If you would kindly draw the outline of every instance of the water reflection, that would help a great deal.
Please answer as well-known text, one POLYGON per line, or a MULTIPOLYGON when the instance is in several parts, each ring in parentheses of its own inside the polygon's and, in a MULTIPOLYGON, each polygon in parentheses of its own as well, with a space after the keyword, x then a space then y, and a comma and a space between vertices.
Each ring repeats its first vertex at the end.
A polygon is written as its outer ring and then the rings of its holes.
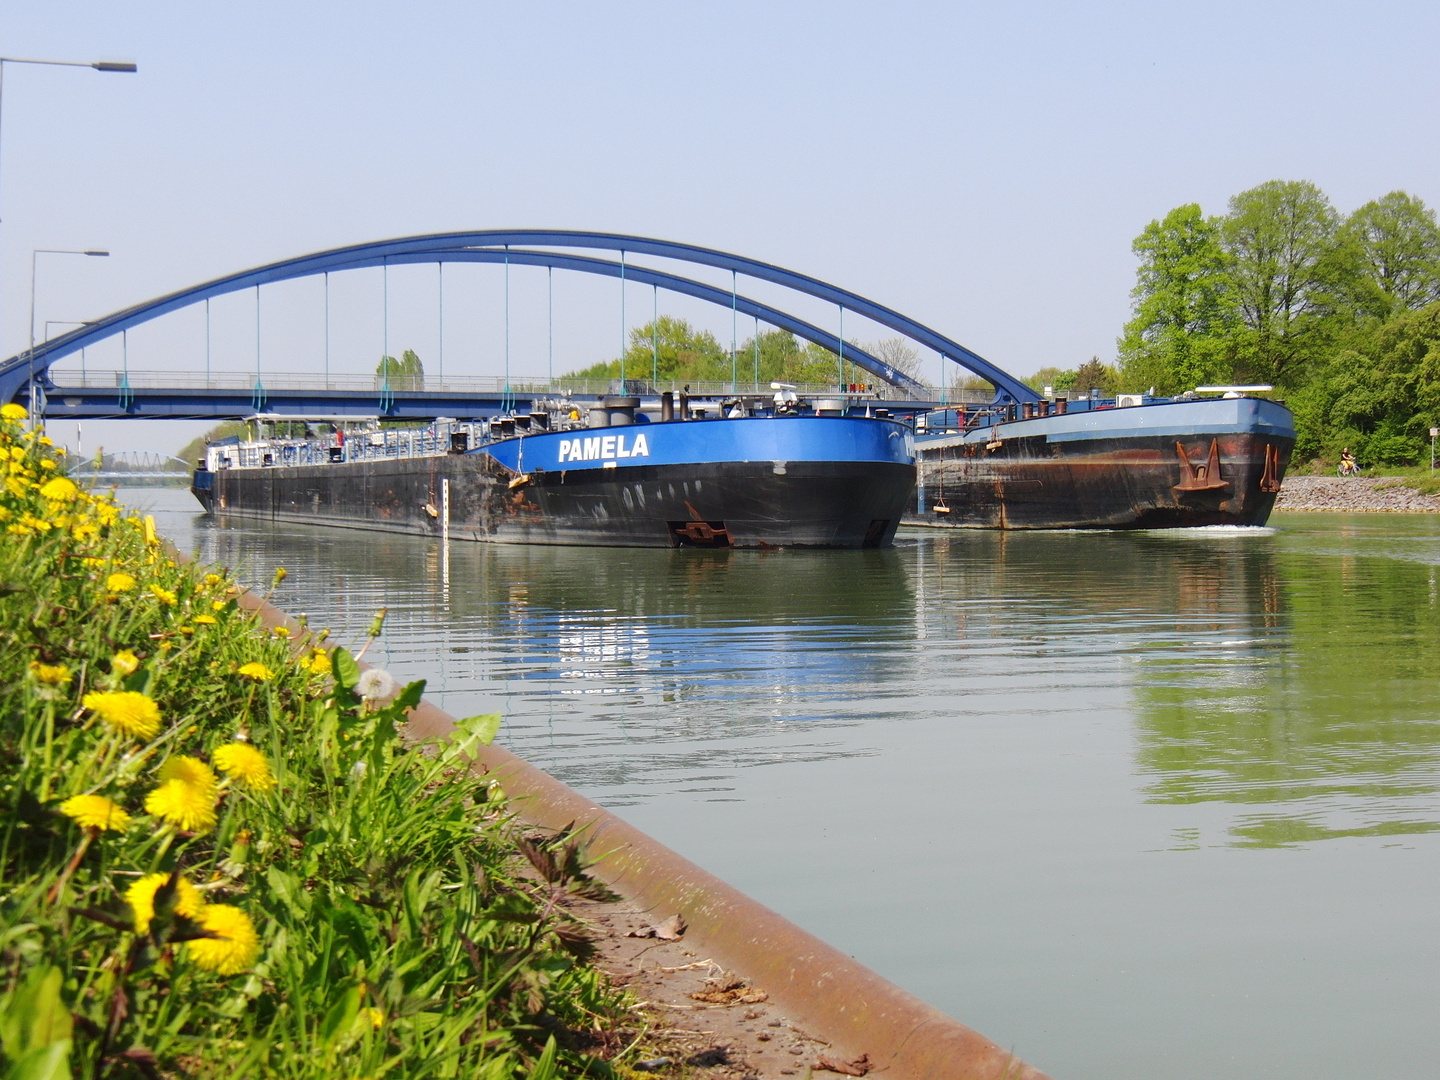
POLYGON ((777 724, 849 725, 874 686, 913 684, 913 655, 906 647, 914 601, 905 560, 895 551, 818 552, 799 560, 780 553, 584 549, 453 544, 449 552, 414 538, 248 522, 221 527, 200 520, 187 524, 202 559, 240 567, 247 580, 262 581, 280 564, 292 571, 277 601, 353 638, 381 605, 390 607, 384 662, 406 677, 430 677, 435 697, 457 711, 503 708, 508 742, 556 773, 619 806, 697 775, 723 792, 735 770, 749 766, 871 754, 874 747, 843 744, 821 734, 779 733, 777 724))

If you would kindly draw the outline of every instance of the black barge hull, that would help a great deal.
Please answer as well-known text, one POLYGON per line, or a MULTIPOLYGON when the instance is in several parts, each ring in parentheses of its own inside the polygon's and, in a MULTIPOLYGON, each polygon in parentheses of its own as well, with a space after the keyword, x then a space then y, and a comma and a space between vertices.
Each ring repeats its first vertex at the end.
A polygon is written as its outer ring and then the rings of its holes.
POLYGON ((505 543, 659 547, 877 547, 889 544, 913 495, 915 466, 896 462, 727 462, 519 473, 481 452, 434 457, 259 469, 224 469, 198 474, 192 492, 210 514, 223 521, 227 516, 436 536, 446 532, 444 494, 448 480, 449 502, 448 534, 451 539, 505 543))

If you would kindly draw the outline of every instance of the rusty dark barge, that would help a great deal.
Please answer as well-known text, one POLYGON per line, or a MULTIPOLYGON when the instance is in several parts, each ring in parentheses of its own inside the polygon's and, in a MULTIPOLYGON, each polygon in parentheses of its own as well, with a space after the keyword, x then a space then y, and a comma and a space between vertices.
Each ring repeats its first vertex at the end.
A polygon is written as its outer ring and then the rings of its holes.
POLYGON ((956 412, 932 414, 916 442, 918 480, 915 504, 903 523, 923 527, 1020 529, 1153 528, 1264 524, 1272 511, 1295 441, 1293 417, 1284 404, 1253 396, 1150 400, 1136 397, 1129 401, 1049 403, 988 410, 973 418, 956 412))

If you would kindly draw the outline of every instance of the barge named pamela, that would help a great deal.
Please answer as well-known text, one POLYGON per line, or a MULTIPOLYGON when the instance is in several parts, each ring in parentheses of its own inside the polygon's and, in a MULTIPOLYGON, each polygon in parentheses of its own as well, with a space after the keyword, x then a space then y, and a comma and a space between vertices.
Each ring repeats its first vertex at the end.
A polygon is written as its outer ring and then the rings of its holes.
POLYGON ((533 413, 470 423, 438 421, 424 429, 368 428, 323 438, 280 438, 212 444, 190 488, 208 513, 506 543, 662 547, 878 547, 890 544, 915 488, 914 439, 909 424, 889 418, 802 414, 782 386, 773 406, 742 398, 699 410, 681 394, 663 395, 658 418, 651 420, 634 397, 607 397, 582 420, 579 410, 561 401, 533 413))
POLYGON ((1146 395, 1124 395, 1108 400, 1049 400, 931 413, 917 441, 918 488, 915 509, 904 518, 907 525, 949 528, 1045 529, 1122 529, 1265 524, 1273 508, 1295 441, 1294 417, 1282 403, 1254 396, 1270 387, 1204 387, 1178 398, 1156 400, 1146 395))

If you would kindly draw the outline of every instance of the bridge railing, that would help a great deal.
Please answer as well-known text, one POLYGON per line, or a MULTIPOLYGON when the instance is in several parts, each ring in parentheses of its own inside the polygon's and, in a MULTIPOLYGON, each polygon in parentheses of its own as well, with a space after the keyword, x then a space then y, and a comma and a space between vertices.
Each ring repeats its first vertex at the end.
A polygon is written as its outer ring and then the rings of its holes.
MULTIPOLYGON (((597 396, 621 392, 618 379, 516 376, 507 383, 503 376, 391 376, 388 381, 378 375, 262 372, 257 379, 267 392, 322 391, 381 394, 385 392, 490 396, 515 396, 534 397, 597 396)), ((253 393, 257 378, 252 372, 135 371, 55 368, 49 374, 58 390, 173 390, 253 393)), ((626 379, 625 392, 645 396, 683 389, 695 397, 722 397, 730 394, 771 395, 769 382, 673 380, 626 379)), ((852 392, 884 400, 909 400, 912 396, 886 384, 798 383, 795 391, 802 397, 817 397, 852 392)), ((930 400, 989 402, 994 391, 933 387, 925 387, 930 400)))

